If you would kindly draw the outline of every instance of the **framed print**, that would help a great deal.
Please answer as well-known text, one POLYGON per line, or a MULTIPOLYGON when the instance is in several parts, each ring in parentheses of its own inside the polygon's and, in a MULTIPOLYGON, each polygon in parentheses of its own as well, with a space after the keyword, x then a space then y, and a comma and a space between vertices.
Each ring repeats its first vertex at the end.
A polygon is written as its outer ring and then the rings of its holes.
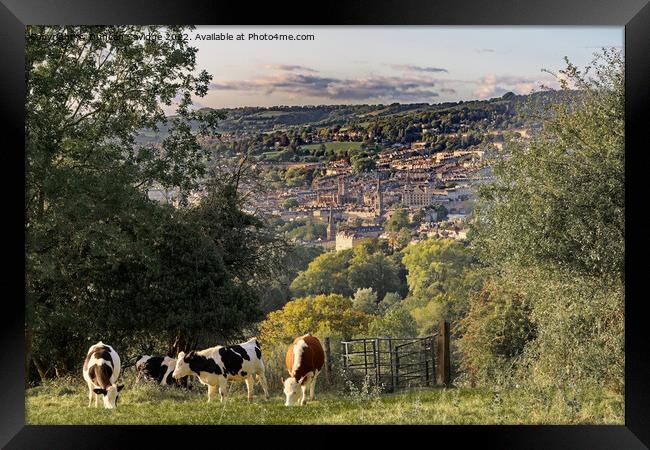
POLYGON ((1 10, 3 130, 16 139, 6 146, 8 203, 21 212, 8 214, 11 249, 6 278, 17 294, 5 296, 2 445, 7 448, 92 448, 258 441, 343 439, 421 434, 417 439, 465 443, 469 436, 495 448, 648 448, 649 367, 643 332, 643 146, 648 100, 650 7, 643 1, 543 2, 450 5, 419 0, 325 5, 306 14, 305 4, 266 5, 153 2, 2 2, 1 10), (23 154, 24 174, 12 169, 23 154))

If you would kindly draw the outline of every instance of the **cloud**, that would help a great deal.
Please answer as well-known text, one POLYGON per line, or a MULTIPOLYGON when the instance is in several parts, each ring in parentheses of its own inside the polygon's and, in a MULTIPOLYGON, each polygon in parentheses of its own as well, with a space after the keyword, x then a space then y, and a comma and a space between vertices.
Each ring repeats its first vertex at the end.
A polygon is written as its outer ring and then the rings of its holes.
POLYGON ((502 75, 498 76, 494 74, 488 74, 477 81, 477 88, 473 91, 473 95, 480 99, 485 99, 503 95, 508 91, 512 91, 518 94, 527 94, 539 87, 543 80, 538 77, 531 77, 511 75, 502 75))
POLYGON ((314 69, 305 66, 299 65, 274 64, 268 64, 263 67, 270 69, 273 69, 283 71, 302 71, 306 72, 317 73, 318 71, 314 69))
POLYGON ((408 71, 413 72, 422 72, 431 73, 444 72, 448 72, 448 70, 444 68, 430 67, 426 67, 414 65, 402 64, 391 64, 390 66, 395 69, 408 71))
POLYGON ((435 80, 418 77, 404 77, 372 76, 356 79, 337 78, 299 73, 284 70, 270 76, 259 77, 248 80, 218 81, 211 84, 211 90, 226 90, 247 92, 252 95, 263 93, 267 95, 276 92, 281 92, 296 96, 321 98, 333 100, 358 100, 427 101, 440 95, 434 88, 435 80))

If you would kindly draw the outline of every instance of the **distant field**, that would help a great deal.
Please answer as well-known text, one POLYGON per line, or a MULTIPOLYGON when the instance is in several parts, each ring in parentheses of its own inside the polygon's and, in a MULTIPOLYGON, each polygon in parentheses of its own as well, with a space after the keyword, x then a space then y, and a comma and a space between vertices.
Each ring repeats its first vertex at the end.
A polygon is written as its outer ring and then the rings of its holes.
POLYGON ((477 389, 424 389, 394 394, 360 394, 352 395, 333 392, 319 393, 317 386, 316 401, 301 407, 284 407, 279 385, 272 389, 272 397, 268 400, 263 399, 260 386, 256 384, 254 401, 248 404, 243 383, 233 384, 230 400, 222 405, 219 401, 208 403, 205 386, 199 386, 190 392, 172 388, 163 388, 153 385, 128 386, 123 390, 116 410, 87 407, 87 389, 81 380, 63 382, 55 382, 29 389, 26 396, 26 424, 297 424, 618 424, 624 424, 622 399, 599 396, 595 399, 583 402, 577 409, 571 399, 558 396, 549 401, 522 390, 494 392, 477 389))
POLYGON ((283 116, 290 114, 289 112, 281 111, 276 111, 273 110, 269 111, 265 111, 257 113, 249 117, 256 118, 275 118, 283 116))
MULTIPOLYGON (((330 142, 323 143, 328 150, 332 149, 333 150, 357 150, 361 148, 362 142, 344 142, 334 141, 330 142)), ((302 145, 301 148, 306 149, 312 150, 320 148, 321 144, 314 144, 302 145)))

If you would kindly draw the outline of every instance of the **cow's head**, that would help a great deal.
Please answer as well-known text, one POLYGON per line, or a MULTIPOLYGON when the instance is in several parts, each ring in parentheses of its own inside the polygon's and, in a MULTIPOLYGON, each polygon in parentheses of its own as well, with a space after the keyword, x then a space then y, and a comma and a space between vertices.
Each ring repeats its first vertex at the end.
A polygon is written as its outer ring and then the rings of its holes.
POLYGON ((295 405, 298 401, 301 395, 301 388, 300 384, 295 377, 290 377, 285 380, 282 380, 284 386, 285 402, 285 406, 290 406, 295 405))
POLYGON ((119 393, 124 387, 124 385, 117 385, 113 384, 106 389, 100 388, 94 388, 93 390, 97 395, 101 395, 104 403, 104 407, 109 409, 116 408, 118 401, 119 397, 119 393))
POLYGON ((176 360, 176 365, 173 374, 172 373, 173 378, 178 379, 193 374, 189 364, 194 356, 193 350, 186 355, 183 351, 179 353, 176 360))
POLYGON ((135 366, 136 370, 136 383, 139 383, 142 378, 144 374, 145 364, 151 357, 152 356, 147 355, 143 355, 137 359, 135 366))

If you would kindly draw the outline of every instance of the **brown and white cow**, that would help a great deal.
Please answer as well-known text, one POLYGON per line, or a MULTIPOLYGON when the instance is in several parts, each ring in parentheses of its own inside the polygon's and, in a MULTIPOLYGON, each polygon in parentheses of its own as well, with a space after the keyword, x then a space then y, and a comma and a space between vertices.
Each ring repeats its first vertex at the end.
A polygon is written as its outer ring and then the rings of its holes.
POLYGON ((119 355, 111 346, 100 341, 90 347, 84 362, 82 374, 84 379, 87 383, 89 391, 89 402, 88 407, 92 406, 93 396, 95 400, 95 406, 99 407, 99 395, 102 395, 104 406, 106 408, 116 408, 120 390, 125 386, 116 384, 121 368, 121 363, 119 355))
POLYGON ((295 405, 302 390, 302 395, 300 403, 302 405, 306 404, 306 393, 308 388, 310 391, 310 400, 313 401, 314 397, 314 390, 316 379, 322 369, 325 357, 323 349, 319 340, 309 333, 303 336, 297 337, 287 350, 285 361, 286 367, 289 373, 289 378, 282 380, 284 385, 284 392, 286 397, 285 406, 295 405))

